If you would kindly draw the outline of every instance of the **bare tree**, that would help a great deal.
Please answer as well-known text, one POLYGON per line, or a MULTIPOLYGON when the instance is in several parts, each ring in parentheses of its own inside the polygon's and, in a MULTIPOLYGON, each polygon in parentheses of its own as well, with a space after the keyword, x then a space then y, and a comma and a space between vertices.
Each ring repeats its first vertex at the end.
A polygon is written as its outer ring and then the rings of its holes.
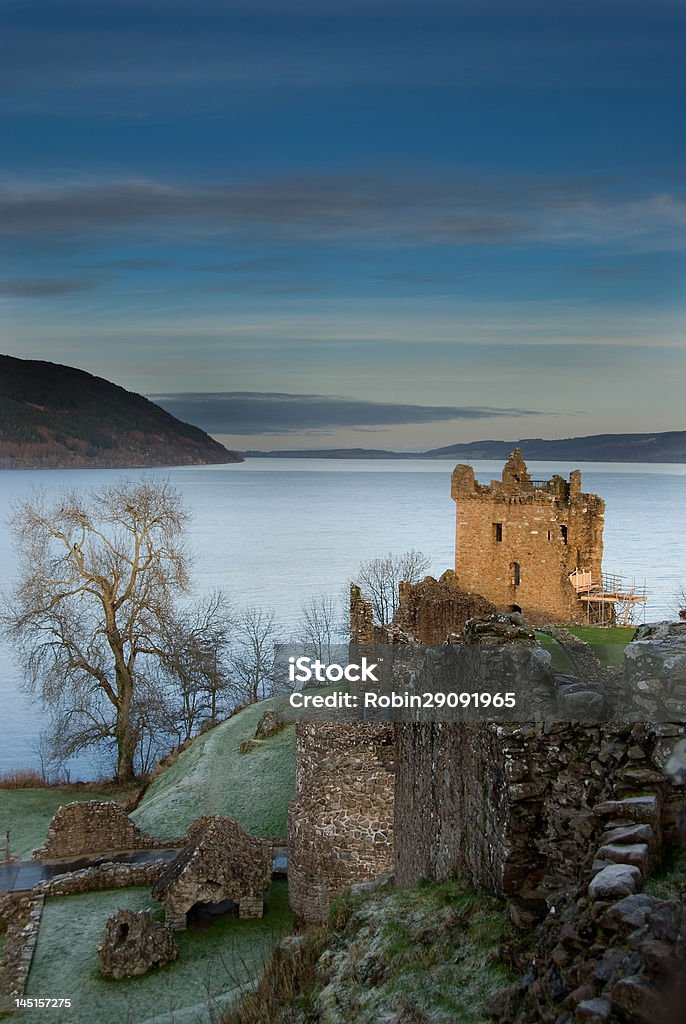
POLYGON ((161 680, 168 697, 159 703, 167 708, 169 727, 176 732, 179 742, 191 738, 203 721, 217 722, 219 712, 226 710, 226 700, 232 685, 229 666, 229 644, 235 616, 227 595, 221 589, 209 595, 197 606, 184 608, 175 614, 165 626, 162 645, 163 651, 159 664, 161 680))
POLYGON ((188 587, 188 558, 182 539, 188 518, 179 494, 168 482, 156 480, 123 480, 83 495, 74 491, 53 502, 42 494, 16 504, 10 524, 19 559, 20 580, 12 598, 8 624, 26 667, 26 684, 51 709, 60 730, 56 746, 59 757, 107 739, 115 740, 117 755, 116 778, 123 783, 134 777, 134 759, 141 728, 140 712, 147 701, 145 659, 159 659, 163 653, 161 642, 173 612, 175 599, 188 587))
POLYGON ((330 595, 320 594, 311 597, 301 605, 301 615, 298 640, 308 649, 312 657, 318 658, 327 662, 331 662, 331 649, 334 644, 342 641, 344 634, 342 610, 338 601, 330 595))
POLYGON ((389 553, 383 557, 361 564, 357 572, 356 580, 365 596, 372 601, 375 618, 381 626, 391 622, 398 607, 398 586, 401 581, 413 583, 423 578, 431 564, 428 557, 419 551, 412 549, 400 555, 389 553))
POLYGON ((272 691, 275 675, 275 645, 282 643, 284 638, 281 628, 276 621, 274 610, 264 609, 251 605, 241 610, 237 615, 232 633, 233 642, 232 647, 231 664, 234 690, 241 703, 253 703, 270 695, 272 691))

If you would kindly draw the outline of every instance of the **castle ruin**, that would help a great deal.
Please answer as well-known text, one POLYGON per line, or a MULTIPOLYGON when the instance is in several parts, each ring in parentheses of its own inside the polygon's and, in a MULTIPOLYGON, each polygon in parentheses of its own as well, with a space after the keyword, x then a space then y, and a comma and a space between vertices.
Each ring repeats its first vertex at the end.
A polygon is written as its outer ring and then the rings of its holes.
MULTIPOLYGON (((568 481, 556 474, 548 480, 532 479, 519 449, 515 449, 502 470, 502 478, 486 485, 477 483, 473 467, 459 464, 453 472, 451 493, 456 505, 455 572, 462 589, 479 593, 502 611, 522 611, 528 621, 536 624, 589 620, 595 604, 583 596, 602 579, 604 501, 597 495, 582 492, 580 470, 571 471, 568 481)), ((612 614, 612 604, 604 610, 605 619, 612 614)))

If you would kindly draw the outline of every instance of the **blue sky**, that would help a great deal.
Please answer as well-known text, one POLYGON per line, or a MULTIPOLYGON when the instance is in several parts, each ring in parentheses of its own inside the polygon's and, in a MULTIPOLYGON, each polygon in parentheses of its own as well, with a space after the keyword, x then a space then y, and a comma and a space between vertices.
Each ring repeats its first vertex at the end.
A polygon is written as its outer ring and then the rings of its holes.
POLYGON ((162 401, 237 447, 364 446, 412 449, 488 437, 545 436, 684 428, 686 231, 686 8, 681 2, 444 0, 291 1, 69 0, 0 0, 3 152, 0 180, 0 349, 15 355, 71 363, 162 401))

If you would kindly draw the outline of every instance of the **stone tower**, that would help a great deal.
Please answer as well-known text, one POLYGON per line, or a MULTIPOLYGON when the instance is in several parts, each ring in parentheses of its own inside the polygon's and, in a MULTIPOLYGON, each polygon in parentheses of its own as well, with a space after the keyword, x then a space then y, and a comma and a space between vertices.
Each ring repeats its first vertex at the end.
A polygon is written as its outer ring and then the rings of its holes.
POLYGON ((602 580, 602 562, 604 503, 599 496, 581 492, 581 471, 572 471, 568 481, 556 474, 548 480, 532 480, 519 449, 515 449, 505 465, 501 480, 483 486, 476 481, 473 467, 459 464, 452 474, 452 496, 456 503, 456 539, 455 570, 462 589, 477 592, 494 603, 500 611, 521 610, 531 623, 586 621, 587 607, 579 598, 568 576, 576 570, 590 573, 594 581, 602 580))

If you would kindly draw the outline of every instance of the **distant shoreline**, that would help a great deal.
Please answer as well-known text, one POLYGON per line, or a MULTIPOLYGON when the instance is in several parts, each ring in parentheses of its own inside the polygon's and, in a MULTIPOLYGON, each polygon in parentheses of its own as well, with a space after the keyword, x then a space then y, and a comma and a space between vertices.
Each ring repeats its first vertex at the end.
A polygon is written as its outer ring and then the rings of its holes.
POLYGON ((378 449, 348 448, 325 449, 247 450, 239 452, 244 458, 343 459, 416 459, 439 460, 460 459, 469 460, 505 460, 516 446, 520 448, 525 459, 533 461, 557 460, 587 462, 663 463, 686 464, 686 431, 671 431, 648 434, 608 434, 550 440, 529 438, 509 441, 490 440, 451 445, 440 448, 414 452, 398 452, 378 449))

